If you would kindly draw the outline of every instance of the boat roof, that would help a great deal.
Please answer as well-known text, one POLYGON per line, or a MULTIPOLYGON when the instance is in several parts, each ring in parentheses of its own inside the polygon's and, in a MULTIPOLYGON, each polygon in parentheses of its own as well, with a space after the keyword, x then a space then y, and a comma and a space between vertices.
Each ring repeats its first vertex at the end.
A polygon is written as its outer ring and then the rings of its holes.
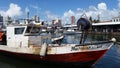
POLYGON ((64 25, 66 26, 62 26, 65 27, 77 27, 77 25, 64 25))
POLYGON ((8 25, 10 26, 6 26, 9 27, 26 27, 28 25, 8 25))
POLYGON ((120 25, 120 22, 105 22, 103 23, 92 23, 92 26, 96 26, 105 25, 120 25))

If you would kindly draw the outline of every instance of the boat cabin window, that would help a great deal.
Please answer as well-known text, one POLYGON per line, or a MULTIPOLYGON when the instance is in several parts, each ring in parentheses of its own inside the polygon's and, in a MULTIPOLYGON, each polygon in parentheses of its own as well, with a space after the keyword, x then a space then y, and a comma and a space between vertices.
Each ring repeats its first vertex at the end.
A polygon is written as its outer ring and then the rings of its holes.
POLYGON ((15 28, 15 34, 23 34, 25 27, 21 27, 23 28, 15 28))
POLYGON ((36 27, 27 27, 26 33, 39 33, 39 31, 40 29, 36 27))
POLYGON ((40 31, 40 27, 37 27, 27 26, 27 28, 25 32, 25 35, 28 35, 26 34, 31 35, 38 35, 40 31))

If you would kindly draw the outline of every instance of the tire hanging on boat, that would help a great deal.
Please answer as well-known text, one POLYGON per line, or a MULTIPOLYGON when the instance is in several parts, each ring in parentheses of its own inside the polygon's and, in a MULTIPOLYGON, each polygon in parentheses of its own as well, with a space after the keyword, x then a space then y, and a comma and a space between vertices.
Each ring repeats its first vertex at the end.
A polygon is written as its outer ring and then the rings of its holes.
POLYGON ((80 18, 77 22, 77 25, 78 29, 82 30, 86 30, 90 29, 91 25, 91 23, 88 19, 84 18, 80 18))
POLYGON ((87 37, 88 32, 88 28, 89 30, 91 26, 91 23, 88 19, 84 18, 80 18, 77 22, 78 31, 79 30, 83 31, 82 32, 82 34, 80 40, 80 44, 84 44, 85 41, 87 37))

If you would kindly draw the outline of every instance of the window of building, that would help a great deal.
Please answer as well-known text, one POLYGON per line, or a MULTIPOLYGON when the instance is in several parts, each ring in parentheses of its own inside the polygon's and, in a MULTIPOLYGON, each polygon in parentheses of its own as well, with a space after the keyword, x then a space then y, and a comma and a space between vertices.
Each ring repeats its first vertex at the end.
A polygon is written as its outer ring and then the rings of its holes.
POLYGON ((115 23, 115 18, 114 21, 115 23))
POLYGON ((116 22, 118 22, 118 19, 116 19, 116 22))

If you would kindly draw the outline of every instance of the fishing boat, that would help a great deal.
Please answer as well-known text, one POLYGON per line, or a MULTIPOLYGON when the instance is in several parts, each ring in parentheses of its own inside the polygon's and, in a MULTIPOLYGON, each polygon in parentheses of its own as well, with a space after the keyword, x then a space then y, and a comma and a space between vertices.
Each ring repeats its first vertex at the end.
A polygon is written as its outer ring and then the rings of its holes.
MULTIPOLYGON (((29 29, 27 25, 21 25, 19 26, 7 26, 6 33, 7 38, 6 45, 0 45, 0 54, 7 55, 14 57, 21 58, 26 60, 30 60, 37 61, 41 63, 49 63, 54 65, 55 64, 61 64, 70 66, 71 65, 85 66, 92 66, 107 52, 113 44, 115 40, 116 39, 113 39, 109 41, 100 42, 94 43, 70 44, 57 44, 47 43, 42 41, 43 36, 39 36, 39 34, 36 34, 30 30, 30 26, 29 29), (31 33, 28 32, 30 31, 31 33)), ((46 36, 46 38, 50 38, 50 36, 46 36)), ((59 38, 63 38, 63 36, 59 38)))

